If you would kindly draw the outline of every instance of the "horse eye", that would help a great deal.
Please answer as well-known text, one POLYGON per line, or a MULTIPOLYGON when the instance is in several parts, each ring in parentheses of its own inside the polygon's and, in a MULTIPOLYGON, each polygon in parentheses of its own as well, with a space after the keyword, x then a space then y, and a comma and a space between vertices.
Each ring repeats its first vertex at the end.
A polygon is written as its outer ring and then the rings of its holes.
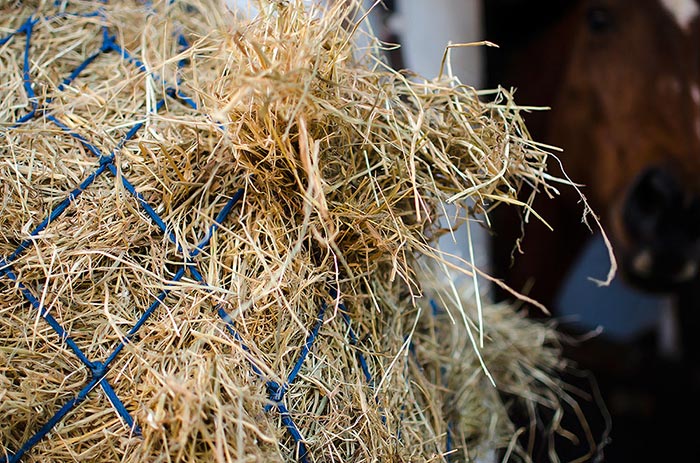
POLYGON ((587 10, 586 17, 588 26, 591 31, 597 33, 605 32, 611 29, 614 23, 614 19, 610 10, 604 7, 592 7, 587 10))

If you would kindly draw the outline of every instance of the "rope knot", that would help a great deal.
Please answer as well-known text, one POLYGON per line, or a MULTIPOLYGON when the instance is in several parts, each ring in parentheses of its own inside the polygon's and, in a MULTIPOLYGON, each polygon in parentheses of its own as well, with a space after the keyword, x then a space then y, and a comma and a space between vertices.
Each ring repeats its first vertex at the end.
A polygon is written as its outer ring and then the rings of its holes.
POLYGON ((101 362, 92 362, 91 372, 94 378, 99 378, 105 375, 107 368, 107 366, 101 362))
POLYGON ((267 381, 267 387, 268 391, 270 400, 276 403, 278 403, 282 401, 286 392, 286 387, 277 383, 273 381, 267 381))
POLYGON ((111 155, 105 156, 104 155, 99 157, 99 162, 100 166, 111 164, 114 160, 114 155, 111 155))

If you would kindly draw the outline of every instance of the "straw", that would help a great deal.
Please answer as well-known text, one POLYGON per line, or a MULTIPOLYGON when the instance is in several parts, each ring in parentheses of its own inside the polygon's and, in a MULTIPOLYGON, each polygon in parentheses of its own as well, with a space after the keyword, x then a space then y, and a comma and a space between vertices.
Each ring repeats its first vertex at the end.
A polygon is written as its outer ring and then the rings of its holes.
POLYGON ((500 202, 514 202, 521 185, 547 189, 544 175, 547 153, 531 140, 510 94, 502 89, 479 91, 447 75, 431 80, 393 70, 384 63, 375 38, 371 50, 358 49, 353 34, 366 34, 356 25, 364 15, 358 3, 342 2, 327 8, 297 2, 264 2, 256 18, 239 18, 215 1, 0 3, 0 459, 5 461, 448 461, 512 446, 515 430, 499 390, 558 411, 559 401, 568 399, 555 374, 563 364, 552 327, 524 320, 513 308, 482 302, 476 310, 474 295, 442 284, 451 271, 474 273, 470 265, 444 272, 446 259, 434 247, 441 230, 435 218, 446 200, 485 215, 500 202), (479 329, 479 342, 469 342, 467 330, 479 329))

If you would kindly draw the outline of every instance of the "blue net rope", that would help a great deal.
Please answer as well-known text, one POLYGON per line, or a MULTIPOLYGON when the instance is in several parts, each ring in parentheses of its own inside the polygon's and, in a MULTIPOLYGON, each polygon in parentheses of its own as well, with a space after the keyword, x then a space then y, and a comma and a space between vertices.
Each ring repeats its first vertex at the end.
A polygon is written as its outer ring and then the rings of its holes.
MULTIPOLYGON (((98 387, 103 391, 132 435, 141 435, 141 429, 109 382, 110 366, 168 296, 173 289, 163 289, 141 315, 125 336, 103 361, 90 359, 80 348, 67 331, 42 304, 32 289, 22 282, 12 266, 22 254, 29 249, 36 238, 63 215, 82 193, 92 186, 101 176, 111 176, 115 182, 119 182, 135 198, 142 210, 176 248, 183 258, 169 283, 176 283, 188 274, 206 289, 208 286, 197 266, 196 258, 207 248, 214 234, 231 212, 245 197, 242 189, 232 192, 228 200, 215 217, 214 222, 191 252, 186 252, 167 223, 156 213, 157 207, 149 203, 123 173, 119 173, 115 164, 115 155, 144 128, 145 122, 135 123, 109 154, 102 151, 85 136, 71 128, 50 112, 51 99, 46 99, 41 105, 35 92, 31 72, 31 53, 32 35, 36 25, 49 17, 30 16, 14 31, 0 39, 0 46, 24 36, 23 67, 23 87, 31 107, 29 112, 10 124, 4 131, 13 130, 34 119, 44 118, 75 139, 94 156, 96 161, 94 170, 67 195, 10 255, 0 259, 0 278, 14 285, 29 303, 61 339, 66 346, 90 372, 90 378, 77 395, 68 401, 18 449, 6 457, 0 456, 0 463, 16 463, 75 409, 98 387)), ((317 318, 290 373, 283 384, 267 379, 250 350, 236 330, 229 314, 220 306, 214 307, 229 333, 239 344, 248 357, 252 370, 266 385, 270 402, 264 411, 277 410, 281 421, 296 444, 296 458, 303 463, 308 462, 308 451, 304 443, 304 439, 284 401, 286 392, 296 378, 319 336, 327 304, 322 303, 317 318)), ((151 71, 141 62, 120 45, 107 26, 101 26, 102 45, 70 72, 57 87, 59 91, 66 89, 87 69, 104 54, 117 53, 122 60, 164 85, 166 97, 158 101, 151 112, 159 112, 165 107, 167 98, 173 99, 195 110, 199 109, 196 101, 151 71)), ((357 361, 370 388, 374 389, 374 381, 367 360, 358 347, 358 339, 345 306, 341 303, 339 307, 346 326, 350 344, 356 348, 357 361)), ((61 13, 62 17, 79 16, 104 16, 100 10, 86 14, 61 13)), ((184 35, 178 34, 177 41, 183 51, 190 46, 184 35)), ((329 289, 329 296, 339 300, 339 296, 335 289, 329 289)), ((179 69, 187 65, 187 59, 178 61, 179 69)))

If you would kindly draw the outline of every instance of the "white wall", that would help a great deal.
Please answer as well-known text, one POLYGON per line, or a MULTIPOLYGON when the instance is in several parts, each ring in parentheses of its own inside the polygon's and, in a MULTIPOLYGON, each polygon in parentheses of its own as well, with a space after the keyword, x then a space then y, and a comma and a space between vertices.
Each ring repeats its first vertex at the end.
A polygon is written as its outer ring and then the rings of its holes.
MULTIPOLYGON (((438 74, 443 52, 448 43, 469 43, 483 40, 482 14, 481 0, 397 0, 398 17, 396 22, 401 36, 404 56, 408 68, 430 79, 438 74)), ((471 47, 452 50, 453 73, 465 84, 480 88, 483 82, 483 72, 484 64, 482 47, 471 47)))
MULTIPOLYGON (((471 43, 483 40, 482 0, 397 0, 397 17, 392 20, 401 39, 404 61, 407 68, 428 79, 436 77, 440 72, 440 67, 445 49, 451 43, 471 43)), ((483 46, 474 47, 452 48, 451 53, 451 71, 463 83, 480 89, 485 81, 484 69, 485 63, 483 46)), ((466 226, 459 226, 455 233, 455 241, 449 233, 440 240, 439 245, 442 250, 460 256, 469 260, 467 232, 466 226)), ((475 264, 488 272, 489 253, 488 237, 484 229, 477 225, 471 225, 471 231, 475 254, 475 264)), ((456 213, 454 206, 446 205, 450 217, 456 213)), ((443 217, 443 225, 448 222, 443 217)))

